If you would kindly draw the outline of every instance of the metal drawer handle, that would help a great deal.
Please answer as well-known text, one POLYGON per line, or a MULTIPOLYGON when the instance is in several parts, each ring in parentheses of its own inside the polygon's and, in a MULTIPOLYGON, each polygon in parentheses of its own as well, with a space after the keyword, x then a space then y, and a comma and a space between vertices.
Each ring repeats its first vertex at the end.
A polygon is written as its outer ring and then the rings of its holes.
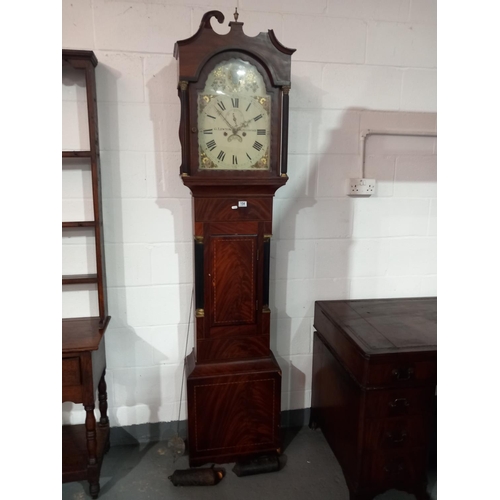
POLYGON ((389 406, 392 408, 406 408, 410 406, 410 404, 406 398, 397 398, 393 401, 389 402, 389 406))
POLYGON ((405 368, 393 369, 392 372, 393 377, 397 379, 398 380, 409 380, 414 374, 414 369, 410 367, 409 368, 405 368))
POLYGON ((394 443, 401 443, 406 439, 407 435, 408 435, 406 431, 402 431, 399 433, 393 434, 392 432, 388 431, 386 434, 387 439, 392 441, 394 443))

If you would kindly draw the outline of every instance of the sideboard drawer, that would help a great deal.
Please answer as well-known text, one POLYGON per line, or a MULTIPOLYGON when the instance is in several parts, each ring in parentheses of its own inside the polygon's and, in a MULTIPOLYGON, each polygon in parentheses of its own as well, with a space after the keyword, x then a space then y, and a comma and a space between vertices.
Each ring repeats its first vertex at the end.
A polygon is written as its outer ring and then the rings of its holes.
POLYGON ((425 476, 426 450, 422 449, 413 450, 365 452, 363 462, 362 471, 362 475, 365 485, 378 488, 389 485, 395 489, 400 484, 416 483, 425 476))
POLYGON ((63 357, 62 360, 62 402, 69 401, 76 403, 80 403, 83 399, 84 381, 84 377, 82 363, 82 356, 77 356, 63 357))
POLYGON ((415 448, 419 446, 428 439, 429 430, 425 416, 413 416, 408 417, 368 420, 365 422, 364 445, 364 449, 373 451, 390 449, 411 448, 415 448))
POLYGON ((76 357, 64 358, 62 360, 62 387, 68 386, 81 385, 82 381, 81 369, 80 356, 74 356, 76 357))
POLYGON ((416 415, 428 412, 433 400, 435 389, 432 387, 421 387, 417 388, 412 388, 373 390, 367 391, 365 404, 366 408, 366 418, 377 418, 394 417, 406 415, 416 415))
POLYGON ((368 375, 366 381, 366 386, 405 387, 417 384, 419 385, 433 383, 437 377, 436 363, 435 359, 418 361, 406 361, 403 356, 401 361, 393 360, 383 363, 379 362, 371 363, 368 375))

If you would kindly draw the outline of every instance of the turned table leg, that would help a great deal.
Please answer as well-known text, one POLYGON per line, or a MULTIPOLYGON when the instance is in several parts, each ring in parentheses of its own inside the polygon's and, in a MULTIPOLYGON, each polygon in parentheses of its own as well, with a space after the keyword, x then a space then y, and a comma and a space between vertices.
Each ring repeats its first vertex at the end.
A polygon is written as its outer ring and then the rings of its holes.
POLYGON ((100 425, 109 425, 109 419, 107 415, 108 406, 107 399, 107 387, 105 377, 106 370, 104 370, 98 385, 98 393, 100 416, 100 425))
POLYGON ((96 421, 94 413, 95 404, 85 405, 86 417, 85 422, 88 458, 87 463, 88 479, 90 487, 90 493, 93 499, 97 498, 100 489, 99 480, 99 475, 97 453, 96 425, 96 421))
MULTIPOLYGON (((104 370, 98 385, 98 394, 99 404, 100 418, 99 425, 105 427, 109 426, 109 419, 107 415, 108 406, 107 399, 107 387, 105 377, 106 370, 104 370)), ((104 447, 104 453, 108 453, 110 446, 109 439, 109 435, 108 433, 104 447)))

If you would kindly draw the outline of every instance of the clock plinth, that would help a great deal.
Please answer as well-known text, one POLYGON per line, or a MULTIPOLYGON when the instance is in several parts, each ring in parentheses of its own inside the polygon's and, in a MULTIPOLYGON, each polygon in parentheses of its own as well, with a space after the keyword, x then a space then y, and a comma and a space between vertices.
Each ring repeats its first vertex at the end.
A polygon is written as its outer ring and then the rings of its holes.
POLYGON ((174 53, 179 62, 179 96, 181 100, 180 136, 182 148, 181 178, 193 195, 196 317, 196 338, 194 351, 187 357, 188 439, 190 464, 194 466, 209 462, 224 463, 262 454, 280 453, 280 422, 281 370, 270 348, 269 278, 273 199, 275 191, 287 182, 286 168, 291 54, 295 51, 281 46, 272 31, 247 38, 240 22, 230 22, 231 32, 222 36, 215 33, 209 23, 213 16, 221 23, 225 18, 220 12, 212 11, 204 15, 198 32, 191 38, 177 42, 174 53))
POLYGON ((279 454, 281 445, 280 426, 281 371, 272 353, 267 357, 236 362, 200 363, 195 362, 194 352, 187 358, 188 372, 187 384, 188 404, 189 459, 191 467, 210 463, 225 463, 237 461, 244 457, 263 455, 279 454))

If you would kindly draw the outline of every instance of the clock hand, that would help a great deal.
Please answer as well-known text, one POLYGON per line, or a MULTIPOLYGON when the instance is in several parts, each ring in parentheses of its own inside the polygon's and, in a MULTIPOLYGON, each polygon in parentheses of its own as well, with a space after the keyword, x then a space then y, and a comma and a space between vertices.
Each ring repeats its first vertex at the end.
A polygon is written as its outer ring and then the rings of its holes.
POLYGON ((225 117, 220 111, 215 108, 217 112, 223 119, 231 128, 232 133, 228 138, 228 142, 230 142, 236 139, 240 142, 242 142, 242 139, 237 133, 239 129, 237 126, 237 121, 235 116, 233 112, 233 120, 235 123, 236 127, 231 126, 231 125, 225 117))
POLYGON ((237 132, 239 131, 243 128, 247 126, 248 126, 248 124, 253 120, 251 119, 248 120, 244 122, 234 130, 237 132))
POLYGON ((234 113, 233 114, 233 120, 235 124, 235 128, 233 128, 233 135, 235 135, 240 129, 248 124, 248 122, 244 122, 239 126, 238 127, 237 120, 234 113))
POLYGON ((235 132, 235 129, 228 121, 224 116, 221 111, 219 111, 215 106, 214 108, 216 111, 228 125, 231 129, 234 135, 235 132))

